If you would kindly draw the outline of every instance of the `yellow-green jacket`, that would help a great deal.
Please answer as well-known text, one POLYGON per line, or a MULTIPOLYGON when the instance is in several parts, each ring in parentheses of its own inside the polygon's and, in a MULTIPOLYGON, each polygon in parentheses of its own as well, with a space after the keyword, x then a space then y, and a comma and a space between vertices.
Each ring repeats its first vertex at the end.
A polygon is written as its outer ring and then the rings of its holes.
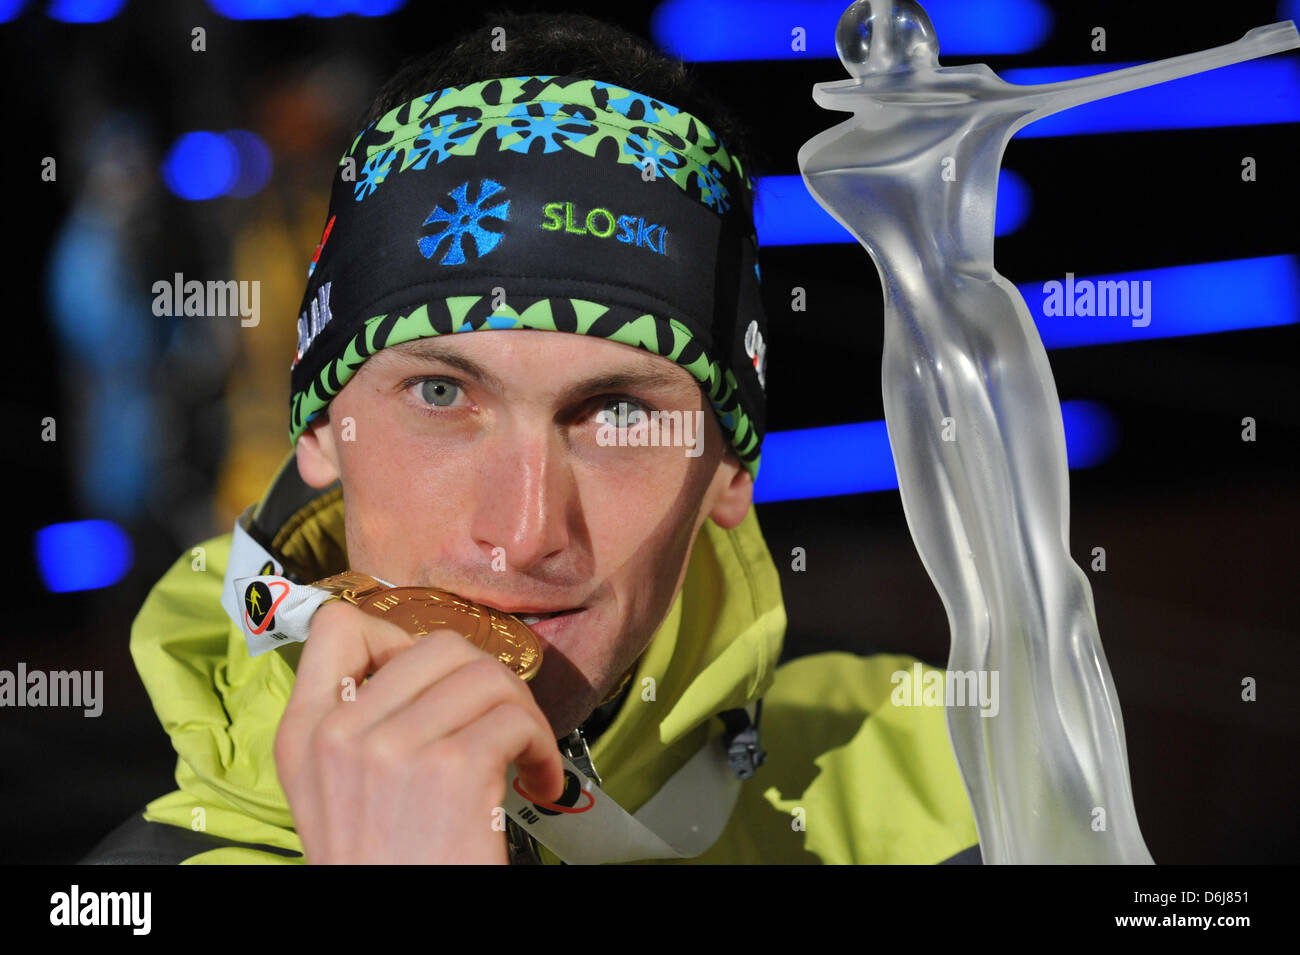
MULTIPOLYGON (((891 673, 912 668, 912 656, 828 653, 802 657, 777 667, 787 621, 777 571, 752 510, 738 527, 727 531, 706 520, 694 549, 683 587, 633 674, 630 690, 612 722, 591 744, 591 757, 607 791, 627 812, 634 812, 709 739, 724 732, 718 714, 763 699, 760 730, 766 760, 744 784, 729 822, 712 848, 690 861, 706 863, 932 863, 979 861, 975 824, 939 707, 891 705, 891 673)), ((227 533, 182 556, 153 588, 131 628, 130 651, 164 729, 177 752, 176 790, 154 800, 100 843, 84 862, 302 863, 302 847, 277 776, 273 753, 275 731, 292 688, 300 643, 250 658, 242 631, 219 606, 232 537, 227 533)), ((278 528, 269 550, 308 582, 347 569, 341 490, 313 491, 301 483, 291 454, 255 511, 264 527, 278 528)))

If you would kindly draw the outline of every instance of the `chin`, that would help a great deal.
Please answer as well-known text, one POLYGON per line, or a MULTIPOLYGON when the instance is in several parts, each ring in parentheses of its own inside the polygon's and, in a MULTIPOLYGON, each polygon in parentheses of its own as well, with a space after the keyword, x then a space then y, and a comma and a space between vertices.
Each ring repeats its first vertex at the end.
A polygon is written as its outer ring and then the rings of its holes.
MULTIPOLYGON (((585 720, 604 697, 599 686, 592 686, 595 677, 573 660, 574 653, 568 649, 589 648, 601 640, 599 616, 595 611, 588 609, 582 612, 545 621, 530 627, 542 645, 542 666, 529 685, 538 704, 557 737, 567 736, 585 720)), ((586 661, 588 667, 593 661, 586 661)))
POLYGON ((599 687, 593 687, 585 676, 556 654, 552 657, 553 669, 548 673, 545 658, 542 668, 528 685, 539 707, 551 726, 555 736, 561 738, 568 735, 585 721, 609 692, 602 693, 599 687))
POLYGON ((538 705, 557 738, 565 737, 582 724, 607 696, 616 689, 630 664, 620 666, 617 658, 585 657, 582 651, 598 646, 618 654, 620 648, 608 645, 609 641, 624 641, 627 634, 619 627, 606 628, 600 608, 590 607, 577 613, 542 621, 530 627, 542 645, 542 667, 528 684, 538 705))

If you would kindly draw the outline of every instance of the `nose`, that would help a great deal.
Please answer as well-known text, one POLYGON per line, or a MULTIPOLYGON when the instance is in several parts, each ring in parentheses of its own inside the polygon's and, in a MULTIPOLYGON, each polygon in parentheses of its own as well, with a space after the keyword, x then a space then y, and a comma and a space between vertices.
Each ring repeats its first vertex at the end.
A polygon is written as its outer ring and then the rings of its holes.
POLYGON ((563 552, 569 544, 568 522, 575 491, 572 472, 564 458, 564 449, 557 435, 541 432, 523 434, 514 429, 507 429, 485 437, 481 469, 475 495, 475 510, 471 533, 487 560, 497 555, 496 547, 503 548, 506 567, 512 571, 526 571, 563 552))

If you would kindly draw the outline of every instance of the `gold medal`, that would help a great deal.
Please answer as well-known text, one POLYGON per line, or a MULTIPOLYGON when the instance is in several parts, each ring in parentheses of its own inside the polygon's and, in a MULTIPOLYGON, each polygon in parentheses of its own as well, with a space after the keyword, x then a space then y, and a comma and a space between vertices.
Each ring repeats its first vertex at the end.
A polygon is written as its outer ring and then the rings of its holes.
POLYGON ((413 636, 422 636, 439 629, 449 629, 459 633, 476 646, 495 657, 527 682, 540 670, 543 649, 534 633, 514 615, 465 599, 455 594, 433 587, 389 587, 367 575, 349 571, 317 581, 312 586, 329 592, 378 618, 391 621, 413 636))

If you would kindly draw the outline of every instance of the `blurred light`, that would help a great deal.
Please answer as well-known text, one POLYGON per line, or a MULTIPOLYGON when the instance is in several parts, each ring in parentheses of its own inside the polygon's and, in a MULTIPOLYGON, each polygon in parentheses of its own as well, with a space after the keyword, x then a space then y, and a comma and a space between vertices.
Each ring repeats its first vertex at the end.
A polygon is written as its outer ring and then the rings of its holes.
POLYGON ((1279 20, 1285 20, 1300 21, 1300 0, 1284 0, 1279 4, 1278 13, 1279 20))
MULTIPOLYGON (((756 503, 897 489, 897 474, 885 422, 877 420, 863 423, 770 433, 764 438, 759 476, 752 495, 756 503)), ((1110 458, 1118 441, 1115 419, 1103 405, 1089 401, 1069 401, 1061 405, 1069 468, 1089 468, 1110 458)))
POLYGON ((1030 188, 1023 178, 1013 171, 1002 169, 999 173, 996 197, 995 222, 995 236, 1009 235, 1020 229, 1029 218, 1032 203, 1030 188))
POLYGON ((222 134, 204 131, 183 134, 169 150, 163 162, 163 176, 168 189, 180 198, 191 200, 207 200, 223 195, 235 185, 239 172, 239 157, 235 146, 222 134))
POLYGON ((35 536, 37 567, 46 588, 51 592, 66 592, 102 588, 114 584, 126 574, 133 562, 133 547, 127 534, 115 523, 103 519, 55 524, 39 529, 35 536))
POLYGON ((1098 402, 1086 400, 1076 400, 1062 403, 1063 422, 1067 448, 1067 466, 1072 469, 1081 469, 1093 467, 1106 461, 1112 456, 1118 444, 1119 429, 1115 419, 1106 406, 1098 402))
MULTIPOLYGON (((1107 281, 1151 281, 1149 298, 1143 293, 1148 312, 1138 320, 1150 323, 1135 327, 1133 315, 1043 315, 1043 307, 1049 293, 1044 290, 1045 281, 1018 285, 1047 349, 1184 336, 1300 323, 1300 256, 1279 255, 1093 276, 1074 276, 1076 295, 1082 281, 1100 282, 1107 281)), ((1065 275, 1049 280, 1062 283, 1061 298, 1066 298, 1065 275)))
MULTIPOLYGON (((1293 56, 1271 57, 1239 63, 1082 104, 1033 122, 1016 133, 1014 139, 1052 136, 1300 122, 1300 58, 1293 56)), ((1010 83, 1027 85, 1060 82, 1139 65, 1130 62, 1079 66, 1009 69, 999 74, 1010 83)))
POLYGON ((272 168, 272 158, 270 149, 256 134, 243 130, 232 130, 225 133, 226 137, 235 148, 237 159, 237 173, 235 182, 229 190, 230 195, 240 197, 250 196, 258 192, 264 187, 270 176, 272 168))
POLYGON ((331 17, 353 14, 370 17, 384 16, 392 13, 404 6, 406 0, 208 0, 209 7, 216 13, 230 19, 252 20, 269 19, 280 19, 298 16, 331 17))
MULTIPOLYGON (((771 246, 834 243, 853 243, 857 241, 849 231, 829 215, 813 198, 799 175, 759 177, 757 191, 758 198, 755 210, 755 223, 760 246, 771 246)), ((1030 188, 1017 173, 1004 169, 999 172, 996 208, 995 234, 999 236, 1012 233, 1021 227, 1029 217, 1031 202, 1030 188)))
MULTIPOLYGON (((835 30, 847 4, 842 0, 811 0, 804 2, 769 0, 664 0, 652 14, 651 35, 661 49, 688 61, 714 61, 836 58, 835 30), (804 27, 806 51, 791 50, 794 27, 804 27)), ((933 24, 942 54, 961 56, 1023 53, 1036 49, 1051 33, 1052 14, 1039 0, 926 0, 924 7, 933 24)))
POLYGON ((754 503, 886 490, 897 487, 897 479, 884 420, 862 423, 770 433, 764 438, 759 474, 753 493, 754 503))
POLYGON ((7 22, 15 18, 22 10, 25 4, 26 0, 0 0, 0 23, 7 22))
POLYGON ((52 0, 46 11, 48 16, 59 21, 78 23, 90 23, 107 21, 117 15, 125 4, 126 0, 52 0))

